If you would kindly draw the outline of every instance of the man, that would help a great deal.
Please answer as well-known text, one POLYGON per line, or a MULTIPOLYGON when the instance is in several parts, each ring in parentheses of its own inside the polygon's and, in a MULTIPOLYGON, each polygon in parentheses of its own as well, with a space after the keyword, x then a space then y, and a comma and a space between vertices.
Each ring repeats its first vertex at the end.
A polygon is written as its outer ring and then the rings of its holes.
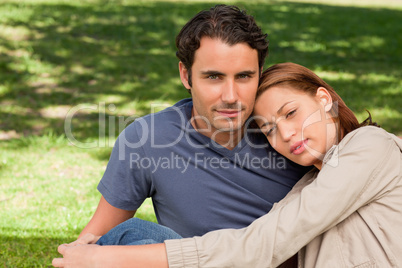
POLYGON ((159 224, 169 227, 184 237, 201 235, 215 229, 244 227, 270 210, 273 204, 283 198, 306 170, 286 160, 267 145, 265 137, 249 127, 249 118, 252 112, 260 75, 268 49, 267 35, 262 33, 252 17, 234 6, 219 5, 209 10, 200 12, 183 27, 176 40, 177 51, 181 81, 191 94, 191 99, 185 99, 158 113, 146 116, 135 121, 122 132, 117 140, 105 173, 98 187, 102 196, 95 214, 78 238, 90 233, 100 237, 115 226, 133 217, 137 209, 147 197, 152 197, 156 215, 159 224))

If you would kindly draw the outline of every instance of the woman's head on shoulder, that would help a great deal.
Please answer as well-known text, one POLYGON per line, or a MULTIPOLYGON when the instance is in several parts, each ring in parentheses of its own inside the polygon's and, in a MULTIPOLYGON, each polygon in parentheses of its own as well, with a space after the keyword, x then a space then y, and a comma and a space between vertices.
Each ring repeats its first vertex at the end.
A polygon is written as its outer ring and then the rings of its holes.
POLYGON ((361 126, 354 114, 332 87, 312 71, 306 67, 293 63, 281 63, 272 66, 263 72, 257 94, 254 112, 255 121, 267 137, 271 145, 280 153, 291 160, 302 165, 314 165, 320 169, 323 157, 328 150, 342 139, 345 135, 361 126))

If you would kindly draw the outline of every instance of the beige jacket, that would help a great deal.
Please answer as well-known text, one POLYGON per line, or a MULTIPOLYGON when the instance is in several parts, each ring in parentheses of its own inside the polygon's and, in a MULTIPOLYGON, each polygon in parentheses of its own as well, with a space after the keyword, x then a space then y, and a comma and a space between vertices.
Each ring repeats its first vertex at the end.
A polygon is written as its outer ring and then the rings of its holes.
POLYGON ((313 170, 304 176, 295 186, 290 193, 267 214, 253 222, 249 227, 241 229, 228 229, 211 232, 201 237, 165 241, 170 268, 183 267, 239 267, 243 268, 276 267, 298 252, 299 267, 337 268, 344 267, 377 267, 381 268, 402 266, 402 140, 377 127, 368 126, 360 128, 348 134, 338 145, 333 147, 325 156, 322 171, 313 170))

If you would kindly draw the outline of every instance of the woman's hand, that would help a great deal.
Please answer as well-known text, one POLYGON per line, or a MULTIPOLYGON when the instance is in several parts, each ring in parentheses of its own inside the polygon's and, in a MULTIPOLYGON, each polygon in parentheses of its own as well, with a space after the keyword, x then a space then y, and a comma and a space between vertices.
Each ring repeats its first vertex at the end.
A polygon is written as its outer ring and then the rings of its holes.
POLYGON ((97 256, 98 249, 100 249, 100 246, 95 244, 81 243, 79 241, 80 239, 70 244, 63 244, 58 247, 58 252, 64 257, 58 258, 53 259, 52 264, 54 267, 71 268, 86 268, 101 267, 101 260, 97 256))
MULTIPOLYGON (((63 255, 63 258, 54 258, 52 264, 54 267, 67 268, 109 268, 113 267, 126 268, 141 268, 145 267, 164 268, 168 268, 168 261, 164 243, 138 246, 101 246, 94 244, 79 244, 78 240, 70 244, 63 244, 58 247, 58 252, 63 255)), ((84 240, 80 242, 88 241, 89 240, 84 240)), ((90 238, 89 241, 93 241, 90 238)))

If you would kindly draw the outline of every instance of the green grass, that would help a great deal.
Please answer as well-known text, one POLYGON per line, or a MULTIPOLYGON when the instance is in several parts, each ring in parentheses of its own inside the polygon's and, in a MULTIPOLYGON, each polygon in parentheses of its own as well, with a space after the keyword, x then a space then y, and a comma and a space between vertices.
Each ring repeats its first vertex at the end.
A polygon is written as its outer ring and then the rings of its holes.
MULTIPOLYGON (((42 136, 37 136, 1 142, 0 161, 1 182, 0 187, 0 254, 1 258, 0 267, 44 267, 50 264, 52 257, 58 256, 56 249, 59 244, 75 240, 82 229, 86 224, 94 211, 99 197, 96 186, 103 172, 107 162, 104 158, 110 154, 109 149, 102 148, 92 149, 79 149, 68 144, 64 136, 59 136, 49 133, 42 136)), ((148 220, 154 220, 152 208, 148 200, 139 212, 138 216, 148 220)))
MULTIPOLYGON (((0 2, 0 267, 49 267, 52 258, 58 256, 56 249, 58 244, 74 240, 90 218, 100 197, 96 187, 106 166, 114 140, 122 129, 136 117, 161 109, 166 105, 188 96, 179 79, 174 39, 183 24, 196 13, 216 3, 211 1, 119 1, 12 0, 0 2), (65 128, 65 117, 72 116, 70 137, 76 138, 75 147, 66 139, 65 128)), ((270 36, 270 54, 265 67, 278 62, 292 61, 306 66, 316 71, 334 87, 362 121, 368 108, 376 121, 389 131, 402 135, 402 35, 402 5, 394 1, 360 1, 355 5, 341 1, 266 1, 224 1, 247 9, 270 36)), ((156 220, 149 199, 140 210, 137 216, 150 220, 156 220)))

